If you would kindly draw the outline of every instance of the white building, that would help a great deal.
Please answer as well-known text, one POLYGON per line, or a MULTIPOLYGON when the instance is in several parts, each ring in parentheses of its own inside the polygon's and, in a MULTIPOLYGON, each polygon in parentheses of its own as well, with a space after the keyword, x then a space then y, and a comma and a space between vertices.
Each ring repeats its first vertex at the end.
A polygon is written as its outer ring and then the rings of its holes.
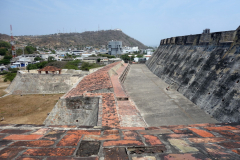
POLYGON ((132 47, 125 46, 123 49, 123 54, 131 53, 136 52, 138 52, 139 51, 138 46, 132 47))
POLYGON ((11 68, 16 68, 25 67, 30 64, 32 64, 33 61, 32 58, 28 57, 20 57, 19 60, 15 61, 17 62, 12 63, 11 68))

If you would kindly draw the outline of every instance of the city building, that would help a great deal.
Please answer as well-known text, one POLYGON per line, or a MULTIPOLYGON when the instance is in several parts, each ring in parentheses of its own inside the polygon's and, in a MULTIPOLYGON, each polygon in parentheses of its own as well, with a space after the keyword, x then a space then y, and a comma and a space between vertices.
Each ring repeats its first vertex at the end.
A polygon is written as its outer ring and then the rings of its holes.
POLYGON ((111 55, 115 56, 118 55, 122 54, 122 41, 109 41, 108 46, 108 54, 111 55))

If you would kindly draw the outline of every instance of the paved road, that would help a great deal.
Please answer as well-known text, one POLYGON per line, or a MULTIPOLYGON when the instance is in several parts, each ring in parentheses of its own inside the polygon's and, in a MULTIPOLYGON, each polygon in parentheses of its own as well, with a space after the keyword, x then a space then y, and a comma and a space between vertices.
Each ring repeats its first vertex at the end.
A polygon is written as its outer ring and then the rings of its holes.
POLYGON ((166 90, 168 85, 158 77, 151 72, 144 64, 132 64, 127 77, 124 84, 126 91, 131 98, 135 103, 140 111, 141 114, 149 126, 175 125, 180 125, 202 123, 216 123, 217 121, 209 116, 202 110, 197 106, 178 92, 174 90, 166 90))

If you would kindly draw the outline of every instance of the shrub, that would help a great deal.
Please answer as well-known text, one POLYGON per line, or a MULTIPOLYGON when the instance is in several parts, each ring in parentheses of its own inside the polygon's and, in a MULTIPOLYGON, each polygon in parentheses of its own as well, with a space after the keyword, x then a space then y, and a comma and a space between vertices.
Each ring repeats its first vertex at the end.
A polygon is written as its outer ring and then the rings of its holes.
POLYGON ((89 69, 98 68, 98 67, 102 67, 104 65, 101 65, 94 63, 83 62, 81 68, 79 69, 89 71, 89 69))
POLYGON ((12 73, 8 72, 5 76, 4 74, 4 82, 8 81, 12 82, 12 80, 16 77, 17 73, 12 73))
POLYGON ((75 61, 71 61, 67 62, 67 63, 64 67, 64 69, 76 69, 77 71, 78 67, 78 66, 81 61, 79 60, 73 60, 75 61))

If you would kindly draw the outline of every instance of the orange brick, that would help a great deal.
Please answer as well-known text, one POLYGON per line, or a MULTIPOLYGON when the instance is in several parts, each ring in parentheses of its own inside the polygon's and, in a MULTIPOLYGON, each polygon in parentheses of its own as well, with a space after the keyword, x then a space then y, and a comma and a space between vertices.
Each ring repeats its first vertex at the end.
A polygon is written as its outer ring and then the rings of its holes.
POLYGON ((15 160, 42 160, 40 158, 36 158, 24 157, 20 157, 15 160))
POLYGON ((35 149, 29 149, 23 153, 23 155, 36 156, 69 156, 73 155, 73 154, 75 150, 75 148, 39 148, 35 149))
POLYGON ((34 134, 30 135, 20 135, 12 134, 14 135, 10 135, 4 138, 4 140, 35 140, 40 138, 44 136, 42 135, 32 135, 34 134))
POLYGON ((66 133, 68 134, 73 134, 88 135, 100 135, 101 134, 101 130, 71 130, 66 133))
POLYGON ((83 135, 73 134, 67 134, 67 135, 63 137, 61 141, 56 145, 58 146, 76 146, 81 138, 82 136, 83 135))
POLYGON ((42 135, 46 133, 49 129, 47 128, 42 128, 33 133, 31 134, 38 134, 42 135))
POLYGON ((234 152, 240 155, 240 150, 231 150, 234 152))
POLYGON ((187 129, 184 129, 180 130, 176 129, 177 130, 171 130, 174 132, 178 134, 191 134, 193 132, 187 129))
POLYGON ((238 128, 230 126, 223 126, 219 127, 205 127, 206 129, 211 131, 218 130, 238 130, 238 128))
POLYGON ((144 146, 144 144, 142 142, 133 140, 120 140, 118 141, 105 141, 103 144, 104 147, 111 146, 144 146))
POLYGON ((48 147, 54 145, 55 142, 54 141, 44 140, 38 140, 34 141, 18 141, 10 145, 13 146, 19 146, 34 147, 48 147))
POLYGON ((122 131, 124 136, 124 139, 127 140, 140 140, 141 138, 136 131, 122 131))
POLYGON ((208 142, 213 143, 220 142, 228 140, 227 139, 220 137, 215 137, 211 138, 189 138, 187 139, 194 143, 210 143, 208 142))
POLYGON ((0 159, 12 159, 16 156, 19 155, 17 154, 25 149, 23 148, 5 148, 1 150, 0 153, 0 159))
POLYGON ((114 134, 119 134, 119 131, 117 130, 105 130, 103 134, 105 135, 114 134))
POLYGON ((206 131, 194 128, 190 128, 188 129, 203 137, 216 137, 214 135, 206 131))
POLYGON ((146 144, 153 146, 160 145, 163 143, 155 136, 151 135, 143 135, 145 139, 146 144))

